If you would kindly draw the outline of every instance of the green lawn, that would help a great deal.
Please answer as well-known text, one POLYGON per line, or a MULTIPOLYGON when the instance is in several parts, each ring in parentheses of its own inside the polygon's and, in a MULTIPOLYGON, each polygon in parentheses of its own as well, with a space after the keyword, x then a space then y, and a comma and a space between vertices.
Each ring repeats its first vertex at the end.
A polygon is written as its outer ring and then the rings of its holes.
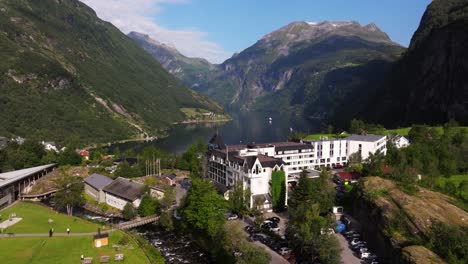
POLYGON ((55 232, 60 233, 65 233, 67 228, 70 228, 71 232, 75 232, 80 233, 97 231, 99 225, 76 217, 71 217, 64 214, 61 214, 47 207, 35 203, 27 202, 20 202, 14 206, 5 210, 0 211, 1 217, 1 221, 5 221, 11 213, 15 213, 17 217, 23 218, 20 222, 6 229, 4 232, 13 233, 48 233, 50 228, 53 227, 55 232), (54 220, 51 224, 47 223, 49 218, 54 220))
POLYGON ((80 257, 82 254, 86 257, 93 257, 93 263, 99 263, 99 256, 110 256, 112 260, 110 263, 119 263, 144 264, 149 263, 148 259, 132 240, 133 249, 124 248, 119 252, 112 248, 112 244, 118 244, 120 240, 125 234, 119 231, 116 231, 110 234, 109 241, 109 246, 94 249, 92 236, 86 237, 55 237, 51 238, 45 237, 28 237, 6 238, 0 239, 0 263, 5 264, 28 264, 71 263, 80 263, 80 257), (115 253, 120 253, 124 254, 124 262, 114 262, 113 260, 115 253))
MULTIPOLYGON (((407 136, 411 128, 412 127, 405 127, 407 128, 403 128, 391 129, 387 130, 388 134, 399 134, 397 135, 407 136)), ((442 134, 443 132, 443 127, 441 126, 435 126, 431 128, 437 129, 438 133, 442 134)), ((467 128, 468 130, 468 126, 461 126, 457 128, 467 128)))

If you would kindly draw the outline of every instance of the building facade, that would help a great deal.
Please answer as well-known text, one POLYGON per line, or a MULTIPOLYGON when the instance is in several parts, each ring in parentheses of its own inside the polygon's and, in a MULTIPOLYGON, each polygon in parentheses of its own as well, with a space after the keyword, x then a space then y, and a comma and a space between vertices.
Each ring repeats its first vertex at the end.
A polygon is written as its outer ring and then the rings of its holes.
MULTIPOLYGON (((353 135, 346 138, 336 139, 305 140, 301 142, 282 142, 259 144, 235 145, 225 145, 220 136, 216 134, 209 142, 209 150, 207 154, 206 171, 206 177, 216 183, 227 187, 231 187, 240 181, 245 189, 249 189, 251 193, 251 208, 256 197, 263 197, 265 201, 271 200, 270 191, 272 172, 279 170, 285 171, 286 180, 285 189, 290 182, 297 181, 301 172, 307 170, 312 178, 316 177, 315 169, 340 165, 346 165, 351 154, 359 153, 363 161, 371 154, 379 151, 386 155, 386 136, 374 135, 353 135)), ((266 203, 265 208, 269 208, 266 203)))
POLYGON ((112 179, 103 175, 97 174, 93 174, 84 179, 85 187, 84 189, 86 194, 87 194, 93 198, 99 203, 106 202, 105 194, 103 190, 106 186, 112 183, 113 181, 112 179))
POLYGON ((139 207, 144 186, 143 184, 127 179, 119 177, 110 184, 106 186, 103 190, 105 194, 105 202, 109 205, 118 209, 123 210, 127 203, 131 203, 135 208, 139 207))

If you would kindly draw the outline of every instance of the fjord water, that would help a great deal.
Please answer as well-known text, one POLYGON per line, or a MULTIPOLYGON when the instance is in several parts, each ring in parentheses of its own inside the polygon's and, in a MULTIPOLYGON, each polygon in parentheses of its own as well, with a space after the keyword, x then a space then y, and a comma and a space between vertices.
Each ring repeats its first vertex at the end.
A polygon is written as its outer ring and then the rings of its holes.
POLYGON ((288 136, 297 131, 308 133, 318 132, 320 127, 320 121, 316 120, 307 120, 301 115, 297 115, 289 113, 251 113, 232 114, 232 120, 228 122, 218 123, 207 123, 185 124, 175 125, 169 132, 168 137, 148 142, 130 142, 119 144, 115 144, 111 148, 118 147, 120 150, 133 149, 138 153, 146 146, 154 146, 163 150, 179 154, 185 151, 189 145, 194 143, 201 138, 206 141, 216 132, 222 136, 226 144, 234 144, 257 143, 274 142, 287 140, 288 136))

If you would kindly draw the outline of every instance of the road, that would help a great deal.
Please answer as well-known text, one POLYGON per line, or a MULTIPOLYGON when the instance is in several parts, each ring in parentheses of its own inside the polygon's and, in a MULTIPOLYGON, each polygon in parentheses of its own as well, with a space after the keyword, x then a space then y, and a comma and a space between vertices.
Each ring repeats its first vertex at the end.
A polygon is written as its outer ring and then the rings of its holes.
POLYGON ((271 255, 271 259, 270 264, 289 264, 289 262, 276 252, 269 248, 269 247, 258 241, 255 241, 254 244, 264 249, 265 249, 265 251, 271 255))
POLYGON ((354 257, 353 252, 349 247, 349 246, 348 242, 343 235, 335 233, 334 235, 337 239, 338 240, 342 251, 341 254, 341 262, 347 264, 360 264, 361 262, 361 260, 355 256, 354 257))

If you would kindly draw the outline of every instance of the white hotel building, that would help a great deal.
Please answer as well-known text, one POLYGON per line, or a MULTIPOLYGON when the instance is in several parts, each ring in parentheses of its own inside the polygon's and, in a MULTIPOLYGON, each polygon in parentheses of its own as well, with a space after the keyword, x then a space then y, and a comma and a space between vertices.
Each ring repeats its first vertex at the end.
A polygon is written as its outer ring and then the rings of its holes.
MULTIPOLYGON (((294 142, 282 142, 259 144, 237 145, 226 146, 219 135, 215 134, 209 143, 209 149, 207 157, 207 165, 206 176, 219 185, 229 188, 239 181, 243 183, 244 188, 251 190, 251 208, 256 197, 263 197, 265 201, 265 209, 270 209, 271 205, 270 190, 271 173, 276 170, 281 170, 285 171, 287 183, 297 180, 302 170, 310 170, 339 165, 346 165, 351 154, 359 152, 364 161, 370 154, 380 151, 386 155, 386 136, 374 135, 354 135, 341 139, 326 139, 304 141, 300 143, 294 142)), ((310 174, 318 175, 313 170, 310 174)))

